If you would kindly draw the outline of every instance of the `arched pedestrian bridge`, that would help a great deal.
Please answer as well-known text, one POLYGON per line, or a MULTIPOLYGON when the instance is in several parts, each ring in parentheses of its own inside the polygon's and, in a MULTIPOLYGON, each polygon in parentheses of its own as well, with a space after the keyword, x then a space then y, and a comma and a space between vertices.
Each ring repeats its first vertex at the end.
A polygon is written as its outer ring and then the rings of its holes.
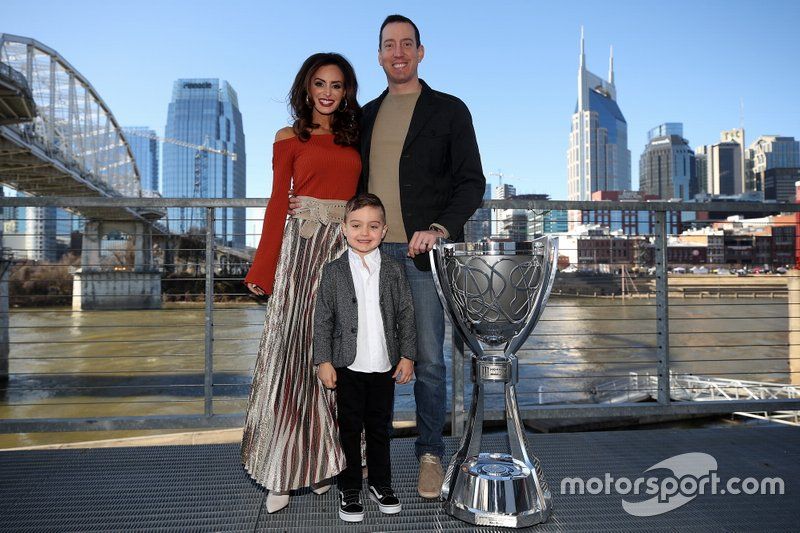
MULTIPOLYGON (((153 250, 203 249, 196 236, 170 234, 165 226, 155 222, 166 215, 165 207, 156 207, 149 195, 143 195, 138 171, 131 148, 118 121, 92 84, 55 50, 31 38, 0 33, 0 183, 30 196, 47 198, 19 198, 29 206, 61 207, 85 218, 82 240, 82 267, 76 272, 73 293, 75 305, 81 308, 124 308, 159 307, 161 303, 161 271, 154 263, 153 250), (128 235, 132 241, 134 262, 123 271, 102 266, 98 258, 103 237, 112 232, 128 235), (138 199, 138 204, 116 205, 115 202, 138 199), (187 240, 193 241, 187 246, 180 243, 187 240)), ((216 248, 214 252, 227 269, 249 260, 245 252, 216 248)), ((198 265, 207 258, 194 259, 198 265)))
MULTIPOLYGON (((90 82, 56 51, 33 39, 7 34, 0 34, 0 183, 20 191, 36 196, 95 197, 141 197, 140 177, 131 149, 111 111, 90 82)), ((100 208, 76 208, 69 209, 88 218, 127 218, 133 220, 144 218, 160 218, 160 214, 133 209, 114 210, 112 214, 100 208)))

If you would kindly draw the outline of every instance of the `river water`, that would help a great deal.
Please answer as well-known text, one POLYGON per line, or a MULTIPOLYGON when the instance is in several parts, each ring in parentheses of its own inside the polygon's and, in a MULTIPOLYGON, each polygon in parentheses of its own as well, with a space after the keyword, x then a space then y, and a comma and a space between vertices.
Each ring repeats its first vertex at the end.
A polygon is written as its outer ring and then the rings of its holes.
MULTIPOLYGON (((203 413, 204 319, 202 307, 170 304, 162 310, 74 312, 66 308, 38 309, 12 309, 10 316, 10 378, 0 394, 0 418, 132 416, 203 413)), ((591 389, 628 376, 630 372, 656 374, 656 301, 643 299, 552 298, 541 320, 520 354, 520 404, 592 401, 591 389)), ((789 382, 787 302, 785 298, 723 299, 675 299, 670 302, 670 342, 673 371, 704 376, 776 382, 789 382)), ((264 306, 217 304, 214 314, 214 409, 215 413, 243 412, 263 323, 264 306)), ((155 432, 95 432, 91 434, 46 434, 0 435, 0 447, 146 434, 155 432)), ((413 412, 413 386, 398 387, 396 411, 413 412)), ((489 396, 490 407, 500 407, 500 395, 489 396)), ((450 346, 447 342, 446 358, 449 366, 450 346)))

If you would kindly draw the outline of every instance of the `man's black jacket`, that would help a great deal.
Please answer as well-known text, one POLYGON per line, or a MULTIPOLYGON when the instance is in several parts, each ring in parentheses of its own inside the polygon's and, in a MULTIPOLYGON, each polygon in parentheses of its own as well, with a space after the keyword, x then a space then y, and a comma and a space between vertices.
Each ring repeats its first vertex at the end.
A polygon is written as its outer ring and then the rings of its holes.
MULTIPOLYGON (((409 238, 417 231, 429 229, 431 224, 440 224, 448 230, 451 240, 463 239, 463 226, 481 204, 485 189, 485 178, 483 174, 477 142, 470 113, 465 104, 455 97, 432 89, 421 79, 422 90, 414 110, 400 158, 399 179, 401 208, 406 233, 409 238)), ((368 191, 369 165, 372 132, 379 108, 389 90, 385 90, 381 95, 364 106, 361 125, 361 144, 362 170, 359 192, 368 191)), ((427 254, 415 257, 415 265, 421 270, 429 270, 430 266, 427 254)))

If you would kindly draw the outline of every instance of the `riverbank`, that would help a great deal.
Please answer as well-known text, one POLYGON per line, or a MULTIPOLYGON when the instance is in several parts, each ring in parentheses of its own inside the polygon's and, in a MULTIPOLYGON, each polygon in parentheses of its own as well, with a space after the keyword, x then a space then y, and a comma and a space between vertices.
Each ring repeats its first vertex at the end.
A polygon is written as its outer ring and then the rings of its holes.
MULTIPOLYGON (((669 297, 684 298, 787 298, 787 277, 779 275, 750 275, 746 276, 714 275, 670 274, 668 278, 669 297)), ((553 296, 613 298, 640 298, 649 299, 656 297, 656 281, 654 276, 626 277, 601 273, 559 273, 553 287, 553 296)))

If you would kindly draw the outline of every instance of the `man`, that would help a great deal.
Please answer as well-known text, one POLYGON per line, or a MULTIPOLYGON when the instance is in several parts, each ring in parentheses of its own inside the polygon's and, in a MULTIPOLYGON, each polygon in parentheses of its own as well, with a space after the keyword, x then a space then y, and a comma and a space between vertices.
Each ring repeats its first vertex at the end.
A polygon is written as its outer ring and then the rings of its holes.
POLYGON ((425 54, 417 25, 402 15, 391 15, 382 23, 379 34, 378 61, 386 75, 388 87, 379 97, 364 106, 361 139, 362 171, 360 191, 373 193, 382 198, 386 209, 388 230, 382 249, 387 253, 403 261, 410 284, 415 308, 418 345, 415 389, 418 437, 415 448, 420 464, 418 491, 423 498, 438 498, 443 481, 442 460, 445 452, 442 436, 446 409, 446 381, 443 351, 444 317, 431 274, 428 253, 439 237, 457 240, 463 238, 463 226, 481 204, 485 186, 478 148, 470 114, 465 104, 456 97, 433 90, 418 77, 418 66, 425 54))

